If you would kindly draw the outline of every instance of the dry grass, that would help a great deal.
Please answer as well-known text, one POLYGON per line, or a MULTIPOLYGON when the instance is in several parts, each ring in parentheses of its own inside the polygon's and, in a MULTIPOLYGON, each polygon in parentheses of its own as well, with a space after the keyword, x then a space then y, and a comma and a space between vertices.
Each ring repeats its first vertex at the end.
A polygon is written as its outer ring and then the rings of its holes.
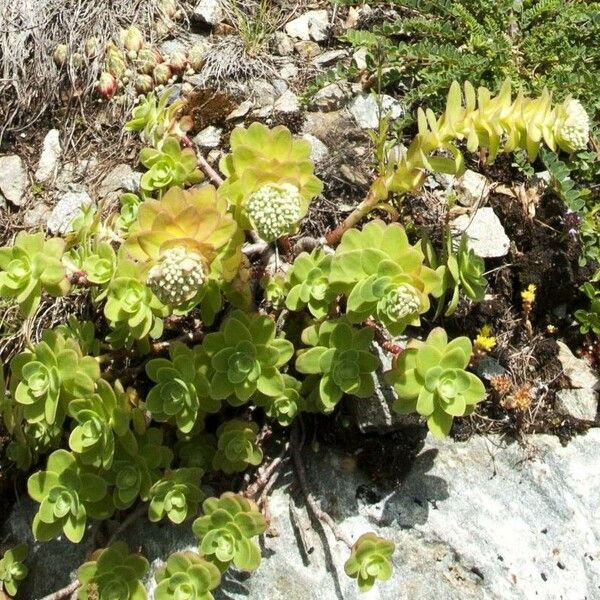
MULTIPOLYGON (((150 42, 155 42, 157 37, 154 25, 165 16, 158 0, 114 0, 110 2, 87 0, 0 0, 0 144, 6 133, 23 131, 38 122, 49 110, 59 106, 66 111, 61 116, 61 122, 72 122, 76 116, 84 114, 83 105, 92 96, 91 91, 101 69, 105 47, 108 42, 118 40, 120 29, 135 24, 143 31, 150 42), (98 38, 98 53, 94 56, 85 58, 84 64, 78 69, 70 59, 61 69, 54 64, 53 53, 58 44, 66 44, 72 52, 83 52, 85 41, 92 37, 98 38)), ((191 0, 180 0, 183 9, 191 5, 191 0)))

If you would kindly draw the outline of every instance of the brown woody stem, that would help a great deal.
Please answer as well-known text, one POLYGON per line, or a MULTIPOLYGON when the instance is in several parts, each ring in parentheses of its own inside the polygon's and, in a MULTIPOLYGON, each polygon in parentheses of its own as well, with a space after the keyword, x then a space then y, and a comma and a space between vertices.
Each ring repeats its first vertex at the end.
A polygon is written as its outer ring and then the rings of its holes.
POLYGON ((68 596, 79 588, 81 584, 77 579, 67 586, 42 598, 41 600, 59 600, 68 596))

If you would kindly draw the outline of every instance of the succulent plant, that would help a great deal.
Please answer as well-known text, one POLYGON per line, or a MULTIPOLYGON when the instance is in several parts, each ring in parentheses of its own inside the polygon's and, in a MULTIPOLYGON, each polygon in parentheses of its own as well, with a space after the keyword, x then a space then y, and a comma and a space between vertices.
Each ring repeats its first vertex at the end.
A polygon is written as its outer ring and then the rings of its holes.
POLYGON ((260 550, 252 538, 263 533, 266 528, 266 521, 254 502, 239 495, 227 492, 219 498, 213 497, 206 499, 203 503, 203 511, 204 515, 195 520, 192 526, 193 532, 200 540, 199 552, 201 556, 212 562, 223 572, 232 564, 238 569, 245 571, 254 571, 260 564, 260 550))
POLYGON ((170 55, 168 63, 171 69, 171 71, 178 74, 183 72, 187 66, 187 57, 185 53, 181 52, 174 52, 170 55))
POLYGON ((434 328, 424 342, 414 340, 397 358, 391 370, 386 373, 386 380, 393 385, 398 397, 393 409, 400 413, 416 412, 427 418, 428 429, 437 437, 444 437, 449 433, 454 417, 469 414, 477 403, 485 397, 485 387, 477 376, 465 370, 469 363, 472 353, 472 342, 466 337, 456 338, 449 342, 446 332, 441 328, 434 328))
POLYGON ((9 596, 16 595, 20 582, 28 575, 28 569, 24 562, 27 556, 27 548, 26 544, 20 544, 5 551, 0 561, 0 598, 2 595, 2 586, 9 596))
POLYGON ((154 594, 155 600, 214 600, 211 590, 215 589, 219 585, 222 575, 216 566, 192 552, 178 552, 169 556, 165 565, 156 572, 155 579, 158 584, 154 594))
POLYGON ((182 149, 177 138, 170 136, 165 139, 160 149, 150 148, 143 148, 140 155, 140 161, 148 170, 141 178, 141 187, 145 192, 164 191, 171 187, 190 185, 200 182, 203 178, 202 174, 198 168, 195 154, 192 148, 182 149))
POLYGON ((209 278, 230 281, 237 275, 242 260, 241 247, 243 236, 236 223, 228 213, 226 201, 218 197, 214 188, 209 185, 187 191, 177 188, 171 188, 160 201, 149 199, 140 204, 136 222, 131 226, 125 249, 133 257, 151 267, 148 273, 148 283, 163 300, 169 304, 178 305, 197 296, 202 297, 204 285, 209 278))
POLYGON ((267 396, 275 397, 284 394, 284 381, 280 370, 292 357, 294 350, 293 345, 287 340, 276 337, 276 328, 273 320, 258 314, 249 314, 236 310, 223 323, 220 331, 206 335, 202 346, 210 358, 213 371, 210 387, 211 396, 216 399, 227 399, 234 406, 243 404, 257 391, 267 396))
POLYGON ((150 92, 154 89, 154 81, 152 77, 148 75, 142 73, 137 75, 134 82, 136 92, 139 94, 146 94, 150 92))
POLYGON ((112 43, 109 43, 106 48, 105 55, 105 59, 106 71, 110 73, 116 80, 120 80, 124 75, 127 68, 126 63, 126 59, 122 51, 117 46, 112 43))
POLYGON ((284 391, 280 396, 272 397, 258 393, 253 397, 253 401, 264 409, 267 416, 278 421, 282 426, 289 426, 296 416, 302 403, 301 391, 302 383, 290 375, 284 374, 284 391))
POLYGON ((112 498, 115 507, 120 510, 124 510, 132 506, 137 497, 146 502, 150 496, 150 490, 156 481, 160 480, 161 470, 170 466, 173 456, 171 450, 163 444, 163 435, 161 430, 156 428, 149 428, 146 432, 136 437, 136 446, 130 447, 121 445, 117 438, 117 448, 111 470, 104 475, 107 482, 114 486, 112 498))
POLYGON ((82 263, 82 269, 85 274, 88 281, 95 284, 100 285, 108 283, 112 277, 116 269, 117 259, 115 252, 112 247, 108 242, 99 242, 96 247, 94 253, 87 256, 82 263))
POLYGON ((326 254, 320 249, 315 249, 310 254, 303 252, 295 259, 291 269, 287 272, 287 281, 290 289, 285 298, 285 303, 288 309, 298 311, 307 307, 313 316, 319 319, 324 317, 328 314, 331 303, 337 295, 335 287, 329 284, 329 278, 332 256, 326 254))
POLYGON ((147 596, 145 589, 141 581, 147 573, 149 568, 148 561, 141 555, 129 553, 129 549, 126 543, 119 541, 106 548, 95 551, 92 555, 91 560, 80 566, 77 572, 77 576, 81 585, 77 593, 78 600, 146 600, 147 596))
POLYGON ((143 47, 144 43, 144 38, 142 33, 136 26, 132 25, 125 30, 121 30, 121 42, 126 50, 129 52, 131 51, 136 53, 143 47))
POLYGON ((311 348, 299 351, 296 361, 296 370, 302 373, 312 375, 322 375, 313 396, 324 412, 331 412, 345 393, 363 398, 372 395, 374 391, 373 373, 379 365, 379 360, 369 351, 373 340, 373 331, 369 328, 356 329, 344 318, 309 326, 302 333, 302 341, 311 348))
POLYGON ((167 516, 174 524, 180 524, 187 518, 196 515, 200 503, 205 496, 199 487, 203 472, 200 468, 180 468, 168 472, 151 487, 149 494, 150 501, 148 513, 150 522, 156 522, 167 516))
POLYGON ((68 56, 69 52, 68 50, 68 46, 64 44, 58 44, 55 48, 53 55, 53 60, 56 66, 60 68, 66 63, 68 56))
POLYGON ((136 443, 133 433, 129 430, 130 414, 126 396, 120 384, 115 385, 116 390, 107 382, 101 379, 97 383, 97 389, 96 393, 86 398, 72 400, 68 406, 69 415, 78 423, 71 433, 69 439, 69 445, 72 451, 79 456, 81 463, 104 469, 109 469, 113 461, 115 446, 115 436, 121 438, 119 443, 134 448, 136 443))
POLYGON ((391 578, 392 572, 392 565, 391 558, 395 548, 394 543, 373 533, 366 533, 359 537, 351 549, 351 555, 344 565, 345 572, 349 577, 357 579, 358 588, 362 592, 366 592, 372 588, 376 580, 385 581, 391 578))
POLYGON ((359 322, 373 316, 388 329, 392 335, 398 335, 409 325, 419 326, 421 315, 431 308, 429 296, 439 297, 443 292, 443 266, 435 271, 424 264, 425 257, 419 245, 410 246, 404 227, 395 223, 387 225, 378 220, 369 223, 361 230, 350 230, 345 233, 331 263, 330 283, 343 289, 348 296, 346 311, 351 321, 359 322))
POLYGON ((262 462, 263 454, 256 442, 258 434, 258 426, 254 423, 234 419, 221 424, 217 430, 218 442, 212 465, 215 470, 221 470, 227 474, 244 471, 250 465, 257 466, 262 462))
POLYGON ((201 433, 199 434, 179 435, 180 438, 176 445, 176 453, 179 459, 180 465, 184 467, 197 467, 207 471, 212 468, 212 461, 216 451, 217 444, 217 440, 215 435, 207 433, 201 433))
MULTIPOLYGON (((468 247, 468 238, 466 234, 462 234, 458 247, 454 250, 452 237, 449 231, 445 240, 445 247, 442 256, 438 257, 429 240, 423 240, 423 249, 429 265, 437 270, 441 265, 445 267, 443 281, 445 291, 451 291, 452 295, 446 307, 445 315, 450 317, 455 311, 458 305, 461 289, 465 296, 476 302, 482 301, 484 297, 487 281, 484 276, 485 268, 484 260, 475 254, 473 250, 468 247)), ((444 303, 443 295, 439 302, 437 314, 441 313, 444 303)))
POLYGON ((221 160, 220 168, 227 178, 218 191, 233 204, 235 217, 243 229, 255 229, 268 241, 295 230, 298 223, 306 214, 311 200, 322 191, 322 183, 313 173, 314 166, 310 158, 310 144, 304 140, 294 140, 289 130, 282 126, 270 129, 259 123, 253 123, 246 129, 238 127, 231 134, 231 152, 221 160))
POLYGON ((197 72, 201 70, 204 63, 204 57, 206 53, 205 48, 200 45, 195 45, 188 49, 187 57, 189 64, 193 70, 197 72))
POLYGON ((163 324, 161 317, 168 315, 168 310, 153 293, 149 287, 143 282, 144 270, 142 266, 127 260, 121 259, 118 264, 116 271, 108 287, 106 303, 104 307, 104 313, 113 329, 126 328, 124 332, 127 340, 140 340, 149 335, 154 338, 158 337, 162 334, 163 324))
POLYGON ((181 343, 172 342, 169 348, 170 360, 162 358, 150 360, 146 365, 146 371, 150 379, 157 384, 149 392, 146 399, 147 407, 157 421, 174 421, 181 432, 189 433, 204 414, 218 411, 220 407, 220 402, 211 398, 209 394, 209 382, 207 376, 209 369, 209 360, 201 346, 196 346, 193 350, 181 343))
POLYGON ((19 305, 22 314, 27 317, 31 317, 39 305, 42 291, 46 292, 52 296, 64 296, 69 292, 70 285, 66 277, 65 269, 61 262, 63 256, 65 244, 64 240, 55 237, 45 241, 42 233, 30 234, 20 231, 16 236, 13 247, 0 247, 0 297, 14 299, 19 305))
POLYGON ((41 504, 34 518, 32 528, 36 540, 48 541, 56 537, 62 531, 71 542, 78 543, 83 537, 88 516, 99 519, 107 518, 112 513, 112 509, 106 483, 102 478, 80 465, 72 454, 61 448, 52 453, 48 458, 46 471, 38 471, 28 478, 28 492, 31 498, 41 504))
POLYGON ((191 116, 180 116, 181 109, 185 101, 181 99, 172 101, 173 93, 173 88, 166 88, 158 98, 154 92, 148 93, 142 102, 132 110, 132 119, 125 124, 126 131, 136 131, 141 132, 143 141, 151 144, 157 149, 161 148, 165 140, 169 137, 174 137, 181 140, 193 125, 193 120, 191 116))
POLYGON ((99 48, 100 43, 97 37, 93 36, 85 40, 85 46, 84 44, 85 55, 89 58, 93 58, 98 54, 99 48))
POLYGON ((144 47, 138 51, 136 63, 136 67, 139 73, 144 75, 151 76, 155 67, 159 64, 163 62, 163 58, 158 51, 150 47, 144 47))
POLYGON ((275 309, 280 309, 284 307, 286 298, 289 292, 289 286, 286 278, 280 275, 271 276, 270 274, 261 279, 260 284, 264 291, 264 299, 272 305, 275 309))
POLYGON ((172 75, 172 70, 169 64, 163 62, 156 65, 152 71, 152 75, 154 80, 157 85, 167 85, 172 75))
POLYGON ((96 84, 96 88, 99 94, 106 99, 109 100, 114 96, 118 88, 118 84, 117 79, 112 73, 106 71, 100 74, 99 78, 96 84))
POLYGON ((20 353, 11 362, 12 377, 11 384, 12 395, 17 403, 23 406, 23 416, 29 422, 45 422, 50 425, 55 423, 59 426, 63 422, 69 401, 75 398, 87 397, 93 393, 100 374, 98 362, 93 357, 83 356, 80 347, 74 339, 66 338, 54 331, 47 330, 42 335, 42 340, 31 349, 20 353))

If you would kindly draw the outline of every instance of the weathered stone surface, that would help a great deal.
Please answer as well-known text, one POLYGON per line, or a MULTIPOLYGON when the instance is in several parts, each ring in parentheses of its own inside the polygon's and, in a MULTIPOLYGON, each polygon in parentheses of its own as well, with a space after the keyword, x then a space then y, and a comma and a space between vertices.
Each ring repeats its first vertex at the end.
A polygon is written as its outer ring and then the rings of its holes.
POLYGON ((575 357, 569 348, 564 342, 558 341, 559 352, 558 353, 558 358, 562 365, 564 374, 568 377, 573 388, 579 388, 600 390, 600 380, 590 365, 586 360, 575 357))
POLYGON ((474 251, 479 257, 488 258, 505 256, 508 252, 510 247, 510 240, 506 234, 503 226, 491 207, 484 207, 479 209, 473 214, 467 214, 459 216, 453 223, 453 227, 459 234, 466 231, 468 238, 468 247, 474 251))
POLYGON ((200 0, 194 9, 193 16, 197 21, 211 25, 215 25, 221 22, 224 17, 224 12, 221 0, 200 0))
MULTIPOLYGON (((350 105, 349 109, 359 126, 364 129, 373 129, 379 127, 379 108, 377 99, 371 94, 363 94, 357 96, 350 105)), ((390 115, 391 119, 396 119, 402 115, 404 111, 400 103, 390 96, 383 95, 381 100, 382 106, 382 116, 390 115)))
POLYGON ((27 173, 22 160, 18 155, 0 156, 0 193, 11 203, 16 206, 21 206, 25 201, 25 194, 28 183, 27 173))
POLYGON ((274 104, 274 111, 281 113, 294 113, 300 111, 300 106, 298 97, 289 89, 284 92, 279 97, 274 104))
POLYGON ((53 129, 48 132, 44 140, 41 154, 39 164, 34 176, 37 182, 45 182, 55 175, 58 166, 58 162, 62 152, 59 136, 59 130, 53 129))
POLYGON ((341 49, 337 50, 333 49, 334 50, 329 50, 320 54, 313 59, 312 62, 315 66, 319 66, 321 67, 325 66, 330 65, 335 62, 339 59, 346 56, 346 51, 341 49))
MULTIPOLYGON (((305 459, 308 480, 316 498, 352 540, 371 530, 396 542, 393 579, 376 585, 370 593, 361 596, 342 570, 349 550, 317 525, 305 534, 313 549, 307 558, 300 549, 290 515, 290 503, 297 507, 302 523, 308 519, 288 466, 284 468, 268 504, 274 536, 261 539, 263 559, 260 568, 250 576, 233 571, 226 574, 221 588, 214 594, 217 600, 425 600, 576 599, 596 599, 600 593, 600 470, 596 466, 600 451, 600 429, 593 429, 563 447, 555 437, 540 435, 526 436, 523 446, 494 437, 475 437, 466 442, 438 441, 428 436, 424 441, 408 440, 416 455, 412 462, 406 457, 406 476, 394 487, 379 485, 356 467, 355 457, 322 446, 318 453, 306 452, 305 459)), ((37 505, 23 497, 6 520, 1 535, 30 544, 30 574, 23 584, 22 598, 38 598, 67 584, 69 575, 91 550, 89 533, 79 545, 63 541, 35 545, 29 527, 37 505)), ((153 574, 172 551, 196 548, 189 522, 177 527, 165 523, 153 525, 142 519, 134 523, 123 535, 131 547, 140 548, 150 560, 153 574)), ((382 461, 392 465, 393 456, 382 456, 382 461)))
POLYGON ((302 134, 303 139, 307 140, 311 145, 311 160, 317 165, 321 163, 326 159, 329 154, 329 150, 325 144, 318 138, 310 133, 302 134))
POLYGON ((326 10, 311 10, 287 23, 285 27, 285 31, 289 36, 305 40, 311 39, 318 42, 326 39, 329 26, 329 18, 326 10))
POLYGON ((77 216, 81 207, 89 205, 93 202, 91 198, 86 192, 70 192, 63 195, 52 211, 47 222, 48 229, 54 234, 59 233, 63 234, 71 230, 70 223, 77 216))
POLYGON ((467 169, 463 175, 456 180, 455 187, 458 194, 458 202, 464 206, 473 206, 477 204, 484 205, 489 195, 489 184, 485 176, 471 170, 467 169))
POLYGON ((142 174, 133 170, 128 164, 120 164, 113 168, 102 181, 99 188, 98 193, 100 197, 106 196, 112 192, 119 190, 130 192, 138 192, 142 174))
POLYGON ((290 36, 285 33, 280 31, 276 31, 273 35, 271 42, 271 45, 275 53, 281 56, 288 56, 294 53, 294 43, 290 36))
POLYGON ((330 111, 338 109, 344 104, 347 99, 348 95, 343 84, 337 83, 331 83, 319 90, 313 97, 311 103, 311 107, 314 109, 319 109, 323 111, 330 111))
POLYGON ((192 139, 193 143, 201 148, 214 148, 218 147, 220 142, 222 133, 222 129, 212 126, 208 126, 202 130, 192 139))
POLYGON ((557 392, 556 407, 558 411, 579 419, 594 421, 596 417, 598 409, 598 393, 591 389, 564 389, 557 392))
POLYGON ((315 42, 310 41, 306 40, 307 41, 300 41, 295 44, 295 49, 302 59, 308 60, 312 59, 318 55, 321 51, 321 47, 315 42))

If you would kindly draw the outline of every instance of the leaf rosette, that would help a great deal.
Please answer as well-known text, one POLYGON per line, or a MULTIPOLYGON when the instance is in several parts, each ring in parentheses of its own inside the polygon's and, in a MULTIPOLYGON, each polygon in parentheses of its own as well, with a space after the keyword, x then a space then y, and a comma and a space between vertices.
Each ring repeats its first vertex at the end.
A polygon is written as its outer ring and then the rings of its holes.
POLYGON ((212 497, 205 500, 203 504, 204 515, 196 519, 192 526, 193 533, 200 539, 199 551, 201 556, 214 563, 222 573, 232 564, 238 569, 251 572, 258 568, 260 561, 260 550, 252 538, 263 533, 266 529, 266 520, 254 502, 239 495, 227 492, 219 498, 212 497))
POLYGON ((392 572, 392 565, 391 558, 395 548, 394 543, 373 533, 366 533, 359 537, 351 549, 351 555, 344 565, 344 570, 348 576, 357 580, 358 587, 361 592, 365 592, 372 588, 376 580, 385 581, 391 578, 392 572))
POLYGON ((213 469, 223 471, 228 474, 243 471, 250 465, 257 466, 262 462, 263 454, 256 442, 258 433, 258 426, 254 423, 234 419, 220 425, 217 431, 217 449, 212 462, 213 469))
POLYGON ((158 584, 154 594, 155 600, 214 600, 211 590, 215 589, 219 585, 222 575, 216 566, 192 552, 178 552, 171 555, 164 566, 157 571, 155 578, 158 584))
POLYGON ((414 340, 397 358, 391 370, 386 373, 386 380, 392 385, 398 396, 393 409, 400 413, 417 412, 426 418, 429 430, 437 437, 443 437, 449 434, 454 417, 469 414, 474 410, 474 406, 485 397, 485 387, 477 376, 465 370, 472 355, 472 343, 467 337, 456 338, 449 342, 446 332, 440 328, 436 328, 430 333, 425 341, 414 340))

